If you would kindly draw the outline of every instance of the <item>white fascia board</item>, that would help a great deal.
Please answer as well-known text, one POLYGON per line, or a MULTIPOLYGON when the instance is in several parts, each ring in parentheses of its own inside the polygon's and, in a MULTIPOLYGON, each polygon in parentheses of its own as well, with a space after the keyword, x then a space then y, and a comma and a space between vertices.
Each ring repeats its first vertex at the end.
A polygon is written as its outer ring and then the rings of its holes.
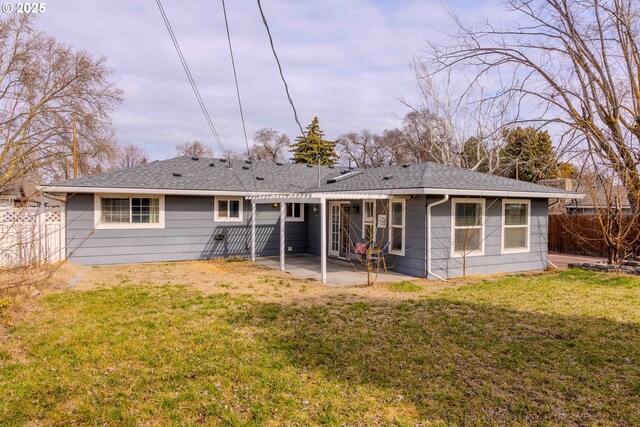
MULTIPOLYGON (((417 194, 432 195, 499 197, 545 198, 556 199, 582 199, 586 195, 575 193, 517 192, 498 190, 473 190, 429 188, 415 188, 411 189, 386 189, 363 191, 347 191, 325 192, 292 194, 284 196, 293 199, 305 199, 298 202, 317 203, 321 199, 360 199, 364 198, 373 199, 388 199, 390 195, 413 195, 417 194), (312 202, 309 198, 317 199, 312 202)), ((89 187, 43 186, 37 186, 38 191, 53 193, 64 193, 68 194, 83 193, 137 194, 171 195, 221 196, 264 196, 282 199, 283 195, 271 192, 253 192, 206 190, 156 189, 89 187)))
POLYGON ((252 192, 230 191, 208 190, 192 190, 170 189, 151 189, 129 188, 86 187, 47 186, 37 186, 38 191, 53 193, 64 193, 68 194, 85 193, 98 193, 121 194, 151 194, 156 195, 160 194, 165 195, 185 195, 208 196, 241 196, 261 194, 271 194, 269 193, 258 193, 252 192))
POLYGON ((415 188, 411 189, 399 189, 373 190, 368 193, 361 191, 350 192, 350 191, 341 192, 341 194, 350 195, 352 194, 365 195, 370 198, 388 198, 388 195, 414 195, 418 194, 431 195, 469 196, 488 197, 512 197, 535 198, 570 199, 581 199, 585 196, 583 194, 573 193, 532 192, 493 190, 474 190, 454 189, 432 188, 415 188))

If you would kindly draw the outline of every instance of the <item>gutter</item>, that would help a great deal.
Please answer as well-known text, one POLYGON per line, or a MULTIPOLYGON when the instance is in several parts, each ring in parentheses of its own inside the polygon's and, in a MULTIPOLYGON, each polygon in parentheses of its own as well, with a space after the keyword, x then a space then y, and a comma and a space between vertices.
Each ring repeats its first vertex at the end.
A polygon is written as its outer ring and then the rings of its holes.
POLYGON ((428 279, 430 274, 431 275, 443 281, 447 281, 448 280, 434 273, 431 269, 431 211, 432 207, 447 202, 449 199, 449 195, 445 193, 443 199, 439 200, 427 205, 426 222, 426 230, 425 237, 426 235, 425 254, 425 262, 426 278, 428 279))
MULTIPOLYGON (((296 195, 309 194, 313 196, 336 194, 343 196, 363 195, 367 198, 387 198, 391 195, 437 195, 460 196, 532 198, 563 199, 581 199, 586 195, 575 193, 531 192, 515 191, 489 190, 469 190, 434 188, 409 188, 405 189, 394 189, 384 190, 384 197, 380 197, 380 189, 374 190, 343 190, 321 191, 305 191, 295 192, 296 195)), ((111 187, 98 187, 60 186, 52 185, 50 186, 37 186, 38 191, 45 192, 74 193, 99 193, 122 194, 150 194, 208 196, 246 195, 253 196, 272 196, 276 194, 282 194, 282 192, 266 191, 255 192, 212 190, 168 189, 155 188, 111 187)))

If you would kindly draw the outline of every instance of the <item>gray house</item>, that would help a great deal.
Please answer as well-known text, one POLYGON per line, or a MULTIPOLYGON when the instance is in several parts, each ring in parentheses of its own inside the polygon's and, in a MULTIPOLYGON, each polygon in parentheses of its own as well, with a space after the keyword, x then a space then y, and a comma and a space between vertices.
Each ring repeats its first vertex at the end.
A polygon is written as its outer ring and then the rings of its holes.
POLYGON ((362 170, 350 170, 340 167, 241 161, 230 162, 225 159, 179 157, 119 171, 82 177, 51 185, 41 189, 66 201, 66 254, 68 259, 79 264, 93 265, 159 261, 204 259, 237 256, 245 257, 280 256, 281 268, 286 269, 286 256, 292 254, 311 254, 320 257, 321 277, 325 282, 327 257, 349 259, 359 243, 377 241, 386 252, 388 269, 418 277, 447 278, 470 274, 541 270, 547 267, 547 232, 548 198, 574 198, 579 195, 563 190, 432 163, 409 164, 362 170))

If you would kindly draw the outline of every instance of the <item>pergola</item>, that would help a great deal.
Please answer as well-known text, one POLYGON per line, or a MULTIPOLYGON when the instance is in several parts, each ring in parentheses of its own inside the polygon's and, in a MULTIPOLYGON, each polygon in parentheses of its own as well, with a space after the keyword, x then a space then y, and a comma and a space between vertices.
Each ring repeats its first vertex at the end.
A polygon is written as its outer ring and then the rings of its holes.
POLYGON ((327 201, 332 200, 377 199, 388 199, 389 195, 382 194, 360 193, 292 193, 251 195, 246 197, 251 201, 251 258, 254 263, 256 259, 256 204, 269 204, 278 203, 280 207, 280 216, 279 220, 280 228, 280 245, 279 249, 280 261, 280 269, 286 272, 285 257, 285 253, 286 245, 285 241, 286 207, 287 203, 319 204, 321 214, 320 218, 321 224, 321 282, 326 284, 327 270, 327 201))

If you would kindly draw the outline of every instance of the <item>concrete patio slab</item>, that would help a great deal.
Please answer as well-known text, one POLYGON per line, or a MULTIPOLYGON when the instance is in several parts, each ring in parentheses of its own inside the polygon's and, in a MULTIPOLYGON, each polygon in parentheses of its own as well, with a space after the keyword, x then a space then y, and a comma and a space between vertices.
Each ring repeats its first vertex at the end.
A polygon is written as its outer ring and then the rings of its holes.
MULTIPOLYGON (((329 258, 327 260, 327 284, 340 286, 357 285, 362 285, 367 283, 367 273, 350 262, 329 258)), ((286 257, 285 266, 287 272, 298 278, 320 280, 320 257, 311 255, 292 255, 286 257)), ((380 271, 375 280, 376 283, 381 283, 398 282, 408 280, 415 280, 415 277, 410 276, 395 272, 387 271, 389 272, 380 271)), ((274 269, 280 269, 280 264, 279 257, 257 257, 256 264, 268 267, 274 269)))

